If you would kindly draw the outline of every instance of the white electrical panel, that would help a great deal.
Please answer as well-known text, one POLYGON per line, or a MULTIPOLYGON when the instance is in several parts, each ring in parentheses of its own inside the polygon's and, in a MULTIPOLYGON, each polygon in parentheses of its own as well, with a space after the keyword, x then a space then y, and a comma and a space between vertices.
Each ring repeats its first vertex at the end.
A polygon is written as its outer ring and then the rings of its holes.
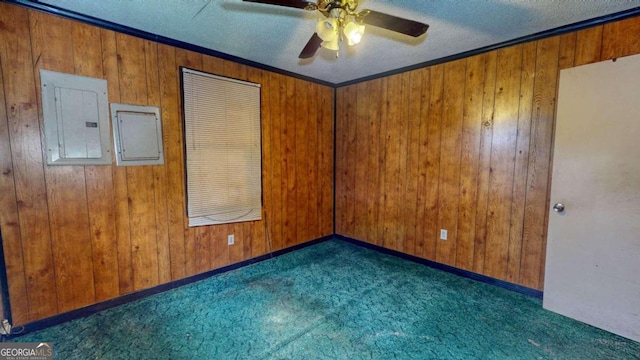
POLYGON ((109 138, 107 82, 105 80, 44 70, 40 70, 45 139, 48 165, 107 165, 112 163, 109 138))
POLYGON ((111 106, 111 112, 113 127, 116 152, 116 161, 118 166, 149 165, 156 165, 164 163, 160 110, 158 107, 146 106, 139 106, 113 103, 111 106))

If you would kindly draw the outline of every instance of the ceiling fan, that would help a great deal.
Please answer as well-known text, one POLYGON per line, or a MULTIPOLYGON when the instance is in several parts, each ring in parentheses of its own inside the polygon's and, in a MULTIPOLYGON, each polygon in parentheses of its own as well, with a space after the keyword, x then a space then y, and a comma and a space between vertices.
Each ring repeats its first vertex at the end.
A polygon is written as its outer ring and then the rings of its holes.
POLYGON ((304 59, 313 57, 317 50, 321 47, 336 51, 336 57, 339 57, 339 41, 347 41, 348 45, 353 45, 359 43, 364 33, 365 24, 386 29, 409 36, 418 37, 426 32, 429 25, 415 21, 367 9, 356 11, 358 0, 319 0, 315 2, 300 0, 242 0, 244 1, 304 9, 310 11, 317 10, 327 18, 318 22, 315 32, 300 53, 299 58, 304 59))

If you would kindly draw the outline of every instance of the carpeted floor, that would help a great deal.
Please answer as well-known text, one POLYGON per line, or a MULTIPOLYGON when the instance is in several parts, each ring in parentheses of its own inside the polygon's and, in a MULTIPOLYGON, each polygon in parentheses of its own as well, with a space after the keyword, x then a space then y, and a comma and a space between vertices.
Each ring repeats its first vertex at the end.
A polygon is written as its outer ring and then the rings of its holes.
POLYGON ((19 337, 13 341, 53 341, 56 359, 640 359, 640 344, 544 310, 541 301, 337 240, 330 240, 265 261, 60 325, 19 337))

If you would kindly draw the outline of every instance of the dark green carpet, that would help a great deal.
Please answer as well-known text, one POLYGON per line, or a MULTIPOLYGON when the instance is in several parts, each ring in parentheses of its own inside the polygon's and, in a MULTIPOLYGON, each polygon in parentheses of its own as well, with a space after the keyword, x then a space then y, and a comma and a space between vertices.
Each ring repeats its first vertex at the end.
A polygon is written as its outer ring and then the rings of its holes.
POLYGON ((337 240, 330 240, 272 259, 223 274, 80 319, 20 337, 16 341, 53 341, 56 359, 640 359, 640 344, 541 309, 541 301, 489 285, 463 278, 337 240))

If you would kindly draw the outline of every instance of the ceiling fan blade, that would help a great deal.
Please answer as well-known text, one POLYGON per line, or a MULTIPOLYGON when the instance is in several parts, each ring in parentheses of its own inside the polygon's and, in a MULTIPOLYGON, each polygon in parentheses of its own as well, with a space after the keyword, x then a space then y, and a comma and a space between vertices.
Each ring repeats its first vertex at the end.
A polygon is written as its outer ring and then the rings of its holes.
POLYGON ((428 29, 429 25, 415 21, 390 15, 372 10, 365 9, 359 12, 357 18, 365 24, 383 28, 400 33, 415 37, 417 37, 425 33, 428 29))
POLYGON ((260 3, 274 5, 304 9, 311 4, 314 5, 316 3, 307 1, 299 0, 242 0, 248 2, 260 3))
POLYGON ((320 46, 323 40, 319 37, 317 33, 314 33, 305 46, 301 52, 299 56, 300 59, 304 59, 313 57, 320 46))

